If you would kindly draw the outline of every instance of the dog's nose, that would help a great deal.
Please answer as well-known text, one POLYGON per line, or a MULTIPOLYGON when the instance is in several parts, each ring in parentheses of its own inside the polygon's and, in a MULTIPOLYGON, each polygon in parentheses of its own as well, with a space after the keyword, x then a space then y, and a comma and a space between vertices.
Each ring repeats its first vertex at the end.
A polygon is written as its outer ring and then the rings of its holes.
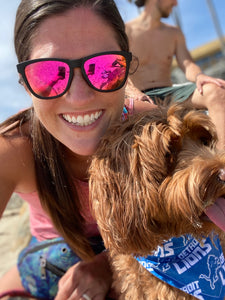
POLYGON ((225 168, 221 169, 220 168, 219 177, 220 180, 225 182, 225 168))

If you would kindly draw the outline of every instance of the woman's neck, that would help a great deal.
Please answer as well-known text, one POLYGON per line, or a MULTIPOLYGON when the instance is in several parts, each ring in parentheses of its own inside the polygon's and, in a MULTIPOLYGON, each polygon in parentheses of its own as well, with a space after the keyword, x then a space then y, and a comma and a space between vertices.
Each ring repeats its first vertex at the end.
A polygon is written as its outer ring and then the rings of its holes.
POLYGON ((64 160, 69 172, 70 172, 71 177, 75 179, 75 178, 83 181, 87 181, 89 176, 88 174, 88 170, 90 163, 91 157, 89 156, 84 156, 74 153, 67 148, 64 148, 64 160))

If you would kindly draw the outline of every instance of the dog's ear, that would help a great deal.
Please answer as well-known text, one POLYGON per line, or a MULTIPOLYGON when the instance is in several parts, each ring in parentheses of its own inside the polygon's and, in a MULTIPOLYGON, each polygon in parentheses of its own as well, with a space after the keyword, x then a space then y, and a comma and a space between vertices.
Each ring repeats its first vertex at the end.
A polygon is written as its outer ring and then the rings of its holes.
POLYGON ((161 224, 165 224, 166 217, 165 212, 160 202, 159 195, 159 186, 168 174, 168 172, 174 163, 180 143, 178 134, 168 126, 166 111, 158 109, 130 119, 129 121, 122 125, 117 126, 107 134, 101 142, 97 153, 93 159, 90 170, 90 190, 91 200, 95 216, 105 243, 107 247, 116 249, 119 253, 133 253, 137 250, 143 253, 147 253, 154 244, 153 236, 163 240, 163 233, 161 224), (175 150, 175 143, 177 147, 175 150))
POLYGON ((212 148, 215 148, 215 146, 218 140, 218 136, 217 135, 215 126, 212 122, 209 116, 204 112, 200 111, 192 110, 186 115, 185 115, 183 124, 184 128, 185 134, 189 134, 189 135, 193 141, 194 140, 196 143, 199 142, 203 144, 212 148))
MULTIPOLYGON (((209 117, 201 111, 193 110, 181 110, 178 118, 184 118, 180 126, 180 138, 181 148, 177 155, 177 160, 172 173, 170 177, 169 175, 160 187, 159 191, 161 199, 164 199, 164 204, 168 213, 168 217, 177 220, 176 225, 177 223, 180 227, 173 230, 179 233, 179 228, 182 235, 182 223, 187 231, 189 225, 191 233, 194 225, 198 231, 201 222, 199 217, 202 213, 207 202, 205 198, 206 192, 211 188, 215 190, 207 193, 211 195, 215 194, 216 182, 215 178, 217 175, 216 171, 209 178, 208 171, 209 169, 216 170, 220 167, 216 166, 211 166, 214 162, 206 150, 208 147, 216 151, 217 134, 214 125, 209 117), (210 183, 211 179, 214 183, 210 183)), ((173 120, 176 113, 173 110, 172 116, 173 120)), ((176 110, 176 106, 171 108, 176 110)))
POLYGON ((169 125, 176 135, 181 137, 182 141, 184 136, 190 136, 192 140, 196 142, 200 142, 207 146, 214 147, 218 139, 215 126, 212 122, 210 118, 205 111, 195 109, 191 106, 187 104, 183 103, 174 103, 168 110, 167 117, 169 125))
POLYGON ((182 153, 182 161, 186 161, 183 163, 178 163, 177 168, 173 175, 166 178, 159 188, 159 196, 168 216, 168 220, 172 220, 170 227, 171 231, 179 235, 190 233, 205 234, 206 226, 212 230, 213 223, 205 225, 205 219, 200 219, 204 214, 206 208, 212 204, 216 198, 220 197, 221 193, 221 183, 219 179, 219 170, 222 170, 224 164, 222 164, 220 160, 216 161, 215 157, 206 152, 205 155, 199 156, 196 154, 196 148, 190 150, 190 152, 186 151, 184 155, 182 153))
POLYGON ((170 153, 169 157, 171 162, 170 170, 173 170, 173 166, 175 167, 178 154, 179 154, 181 150, 184 151, 185 145, 187 142, 190 148, 190 141, 192 141, 192 147, 196 147, 198 148, 204 145, 211 148, 215 148, 218 139, 215 126, 212 122, 210 118, 204 111, 196 110, 189 106, 184 104, 177 103, 168 108, 167 116, 168 124, 171 130, 170 135, 170 153))
MULTIPOLYGON (((182 126, 183 122, 184 110, 186 113, 187 109, 183 105, 179 104, 174 104, 170 106, 161 108, 164 110, 165 118, 164 123, 162 118, 158 120, 158 128, 156 129, 160 131, 160 141, 155 141, 156 147, 162 146, 162 152, 165 158, 164 170, 165 174, 164 173, 164 178, 168 176, 172 173, 176 164, 177 159, 177 155, 178 155, 182 147, 182 126)), ((158 155, 157 153, 156 151, 156 155, 158 155)))

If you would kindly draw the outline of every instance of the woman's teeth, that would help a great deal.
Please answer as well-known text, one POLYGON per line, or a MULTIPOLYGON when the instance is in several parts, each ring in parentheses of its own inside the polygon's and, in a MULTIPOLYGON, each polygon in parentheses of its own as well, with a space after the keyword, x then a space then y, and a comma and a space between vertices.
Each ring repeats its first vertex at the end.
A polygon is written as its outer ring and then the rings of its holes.
POLYGON ((87 126, 93 123, 102 115, 102 111, 98 111, 98 112, 90 114, 86 114, 82 116, 80 115, 76 116, 76 117, 71 115, 65 114, 63 114, 63 118, 68 122, 78 126, 87 126))

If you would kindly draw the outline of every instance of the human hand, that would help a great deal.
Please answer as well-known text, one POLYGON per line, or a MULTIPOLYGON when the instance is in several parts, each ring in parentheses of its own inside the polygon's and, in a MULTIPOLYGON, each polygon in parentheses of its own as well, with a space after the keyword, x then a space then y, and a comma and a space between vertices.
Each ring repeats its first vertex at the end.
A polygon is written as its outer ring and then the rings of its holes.
POLYGON ((203 85, 208 83, 212 83, 217 85, 218 86, 222 88, 225 88, 225 81, 223 79, 211 77, 212 76, 208 76, 203 73, 198 73, 196 77, 196 85, 197 89, 202 96, 203 92, 203 85))
POLYGON ((93 300, 104 300, 107 294, 110 289, 112 282, 112 273, 106 252, 102 252, 101 254, 95 256, 92 261, 88 262, 82 261, 71 267, 60 280, 58 286, 58 292, 55 300, 93 300))
POLYGON ((125 90, 125 98, 127 99, 132 98, 136 101, 146 101, 152 103, 154 103, 152 99, 136 87, 130 79, 129 77, 128 80, 125 90))

